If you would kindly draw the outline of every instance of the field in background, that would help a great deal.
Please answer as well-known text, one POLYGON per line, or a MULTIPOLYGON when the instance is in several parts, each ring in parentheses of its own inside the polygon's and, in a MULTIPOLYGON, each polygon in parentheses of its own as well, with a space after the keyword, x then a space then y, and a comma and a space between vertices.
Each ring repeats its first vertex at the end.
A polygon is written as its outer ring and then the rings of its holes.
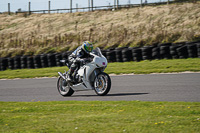
POLYGON ((9 16, 4 14, 0 14, 0 57, 22 55, 29 55, 54 52, 60 52, 74 49, 84 41, 89 40, 95 43, 95 45, 105 49, 111 47, 132 46, 130 47, 136 46, 151 45, 156 43, 169 42, 192 41, 200 39, 200 2, 195 3, 189 3, 165 5, 152 7, 148 6, 141 8, 134 8, 111 11, 99 11, 83 13, 51 14, 35 14, 28 16, 22 14, 9 16))
MULTIPOLYGON (((111 74, 128 74, 132 73, 137 74, 142 74, 159 73, 163 73, 182 72, 189 71, 196 72, 200 72, 200 58, 190 58, 186 59, 181 59, 165 60, 167 59, 159 60, 151 60, 153 61, 147 60, 139 62, 130 62, 118 63, 120 62, 113 63, 109 63, 107 68, 105 70, 106 73, 111 74)), ((0 71, 0 79, 7 79, 22 78, 26 78, 45 77, 57 77, 58 73, 56 72, 64 72, 64 70, 68 70, 69 69, 65 66, 63 67, 52 67, 48 68, 32 69, 22 69, 12 70, 0 71)))
POLYGON ((196 133, 200 132, 200 107, 198 102, 152 102, 130 101, 120 101, 116 102, 112 101, 75 101, 53 102, 39 102, 0 102, 0 132, 70 132, 95 133, 100 132, 111 133, 126 132, 130 133, 134 132, 143 133, 147 133, 151 132, 158 133, 179 132, 196 133))

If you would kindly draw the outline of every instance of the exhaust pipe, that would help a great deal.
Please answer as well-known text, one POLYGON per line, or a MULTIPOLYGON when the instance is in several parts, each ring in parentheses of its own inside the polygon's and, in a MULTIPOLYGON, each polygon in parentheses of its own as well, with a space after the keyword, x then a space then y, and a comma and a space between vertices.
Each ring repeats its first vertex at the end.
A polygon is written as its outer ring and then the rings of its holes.
POLYGON ((58 72, 59 75, 65 80, 66 80, 66 77, 60 72, 58 72))

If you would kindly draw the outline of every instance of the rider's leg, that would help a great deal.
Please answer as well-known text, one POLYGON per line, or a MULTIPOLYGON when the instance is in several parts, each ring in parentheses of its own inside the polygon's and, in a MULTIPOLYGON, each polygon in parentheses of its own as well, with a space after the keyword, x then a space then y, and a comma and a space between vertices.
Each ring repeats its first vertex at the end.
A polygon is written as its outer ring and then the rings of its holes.
POLYGON ((67 81, 68 80, 69 81, 73 81, 73 76, 72 75, 77 67, 77 66, 76 62, 73 62, 69 70, 68 77, 67 81))

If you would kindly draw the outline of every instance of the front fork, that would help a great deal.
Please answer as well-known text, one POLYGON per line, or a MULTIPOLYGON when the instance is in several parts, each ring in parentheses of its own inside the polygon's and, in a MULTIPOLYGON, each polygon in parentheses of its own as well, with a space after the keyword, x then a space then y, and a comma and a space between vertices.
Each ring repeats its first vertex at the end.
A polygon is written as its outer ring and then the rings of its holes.
POLYGON ((65 70, 65 73, 61 74, 63 73, 59 72, 58 73, 62 79, 66 80, 67 78, 67 72, 65 70))
MULTIPOLYGON (((95 69, 94 72, 95 76, 94 80, 95 82, 95 79, 100 72, 101 74, 102 70, 100 69, 95 69)), ((98 81, 96 85, 99 86, 103 85, 102 84, 101 80, 99 78, 98 81)))

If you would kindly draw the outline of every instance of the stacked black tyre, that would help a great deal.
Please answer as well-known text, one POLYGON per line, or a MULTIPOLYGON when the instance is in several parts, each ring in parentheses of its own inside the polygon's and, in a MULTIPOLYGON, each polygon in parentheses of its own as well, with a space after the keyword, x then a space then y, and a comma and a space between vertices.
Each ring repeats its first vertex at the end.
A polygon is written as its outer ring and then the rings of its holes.
POLYGON ((56 66, 56 61, 55 54, 49 54, 47 55, 48 65, 49 67, 53 67, 56 66))
POLYGON ((123 62, 122 54, 122 50, 125 48, 116 48, 115 50, 116 58, 116 62, 123 62))
POLYGON ((159 45, 160 47, 160 58, 163 59, 171 59, 172 58, 170 53, 170 49, 171 43, 164 43, 159 45))
POLYGON ((128 62, 133 60, 132 53, 132 49, 130 48, 126 48, 122 50, 122 58, 123 62, 128 62))
POLYGON ((41 63, 41 67, 44 68, 48 67, 47 55, 46 54, 42 54, 40 57, 41 63))
MULTIPOLYGON (((123 47, 114 49, 102 50, 102 54, 107 58, 108 62, 118 62, 139 61, 143 60, 160 59, 175 59, 194 58, 199 57, 200 59, 200 42, 188 42, 190 43, 180 42, 182 43, 177 43, 173 44, 169 43, 161 44, 153 46, 137 47, 133 48, 123 47)), ((60 62, 61 59, 67 60, 69 55, 72 53, 70 52, 66 52, 62 53, 52 54, 54 53, 31 56, 18 56, 11 58, 0 58, 0 70, 13 69, 21 69, 30 68, 28 69, 37 68, 41 68, 59 66, 64 66, 60 62)))
POLYGON ((177 49, 178 54, 179 58, 179 59, 183 59, 188 58, 188 54, 187 47, 188 46, 184 45, 178 48, 177 49))
POLYGON ((14 56, 14 69, 21 69, 21 63, 20 56, 16 56, 15 58, 14 56))
POLYGON ((109 49, 106 53, 107 58, 108 62, 116 62, 116 55, 114 49, 109 49))
POLYGON ((152 59, 160 59, 160 48, 158 46, 154 46, 152 49, 152 59))
POLYGON ((8 59, 6 58, 0 58, 0 70, 3 71, 7 69, 8 65, 8 59))
POLYGON ((188 44, 187 47, 188 52, 187 50, 188 54, 189 59, 190 58, 193 58, 198 57, 197 45, 195 44, 188 44))
POLYGON ((152 47, 150 46, 144 46, 142 49, 142 56, 143 60, 148 60, 152 59, 152 47))
POLYGON ((101 51, 103 55, 103 56, 107 58, 106 51, 107 53, 107 50, 103 50, 101 51))
POLYGON ((42 67, 41 62, 40 55, 35 55, 37 56, 34 56, 33 60, 34 58, 34 68, 41 68, 42 67))
POLYGON ((12 70, 13 68, 14 70, 14 58, 8 58, 8 68, 12 70))
POLYGON ((195 44, 197 45, 198 57, 199 59, 200 57, 200 43, 195 44))
POLYGON ((68 60, 68 54, 69 53, 65 52, 63 53, 62 54, 62 59, 64 60, 68 60))
POLYGON ((132 55, 133 61, 141 61, 142 59, 142 52, 141 48, 133 48, 132 51, 132 55))
POLYGON ((63 66, 63 64, 59 61, 62 59, 62 55, 59 53, 55 55, 56 61, 56 66, 63 66))
MULTIPOLYGON (((66 60, 68 63, 68 57, 70 53, 65 52, 61 54, 61 58, 62 60, 66 60)), ((61 63, 61 66, 65 66, 67 64, 61 63)))
POLYGON ((21 56, 20 61, 21 59, 21 69, 23 69, 27 68, 27 56, 21 56))
POLYGON ((34 68, 34 63, 32 55, 31 57, 30 55, 27 59, 27 68, 31 69, 34 68))
POLYGON ((173 60, 174 59, 178 59, 179 57, 177 49, 178 47, 179 49, 180 45, 173 45, 171 46, 170 47, 170 54, 173 60))

